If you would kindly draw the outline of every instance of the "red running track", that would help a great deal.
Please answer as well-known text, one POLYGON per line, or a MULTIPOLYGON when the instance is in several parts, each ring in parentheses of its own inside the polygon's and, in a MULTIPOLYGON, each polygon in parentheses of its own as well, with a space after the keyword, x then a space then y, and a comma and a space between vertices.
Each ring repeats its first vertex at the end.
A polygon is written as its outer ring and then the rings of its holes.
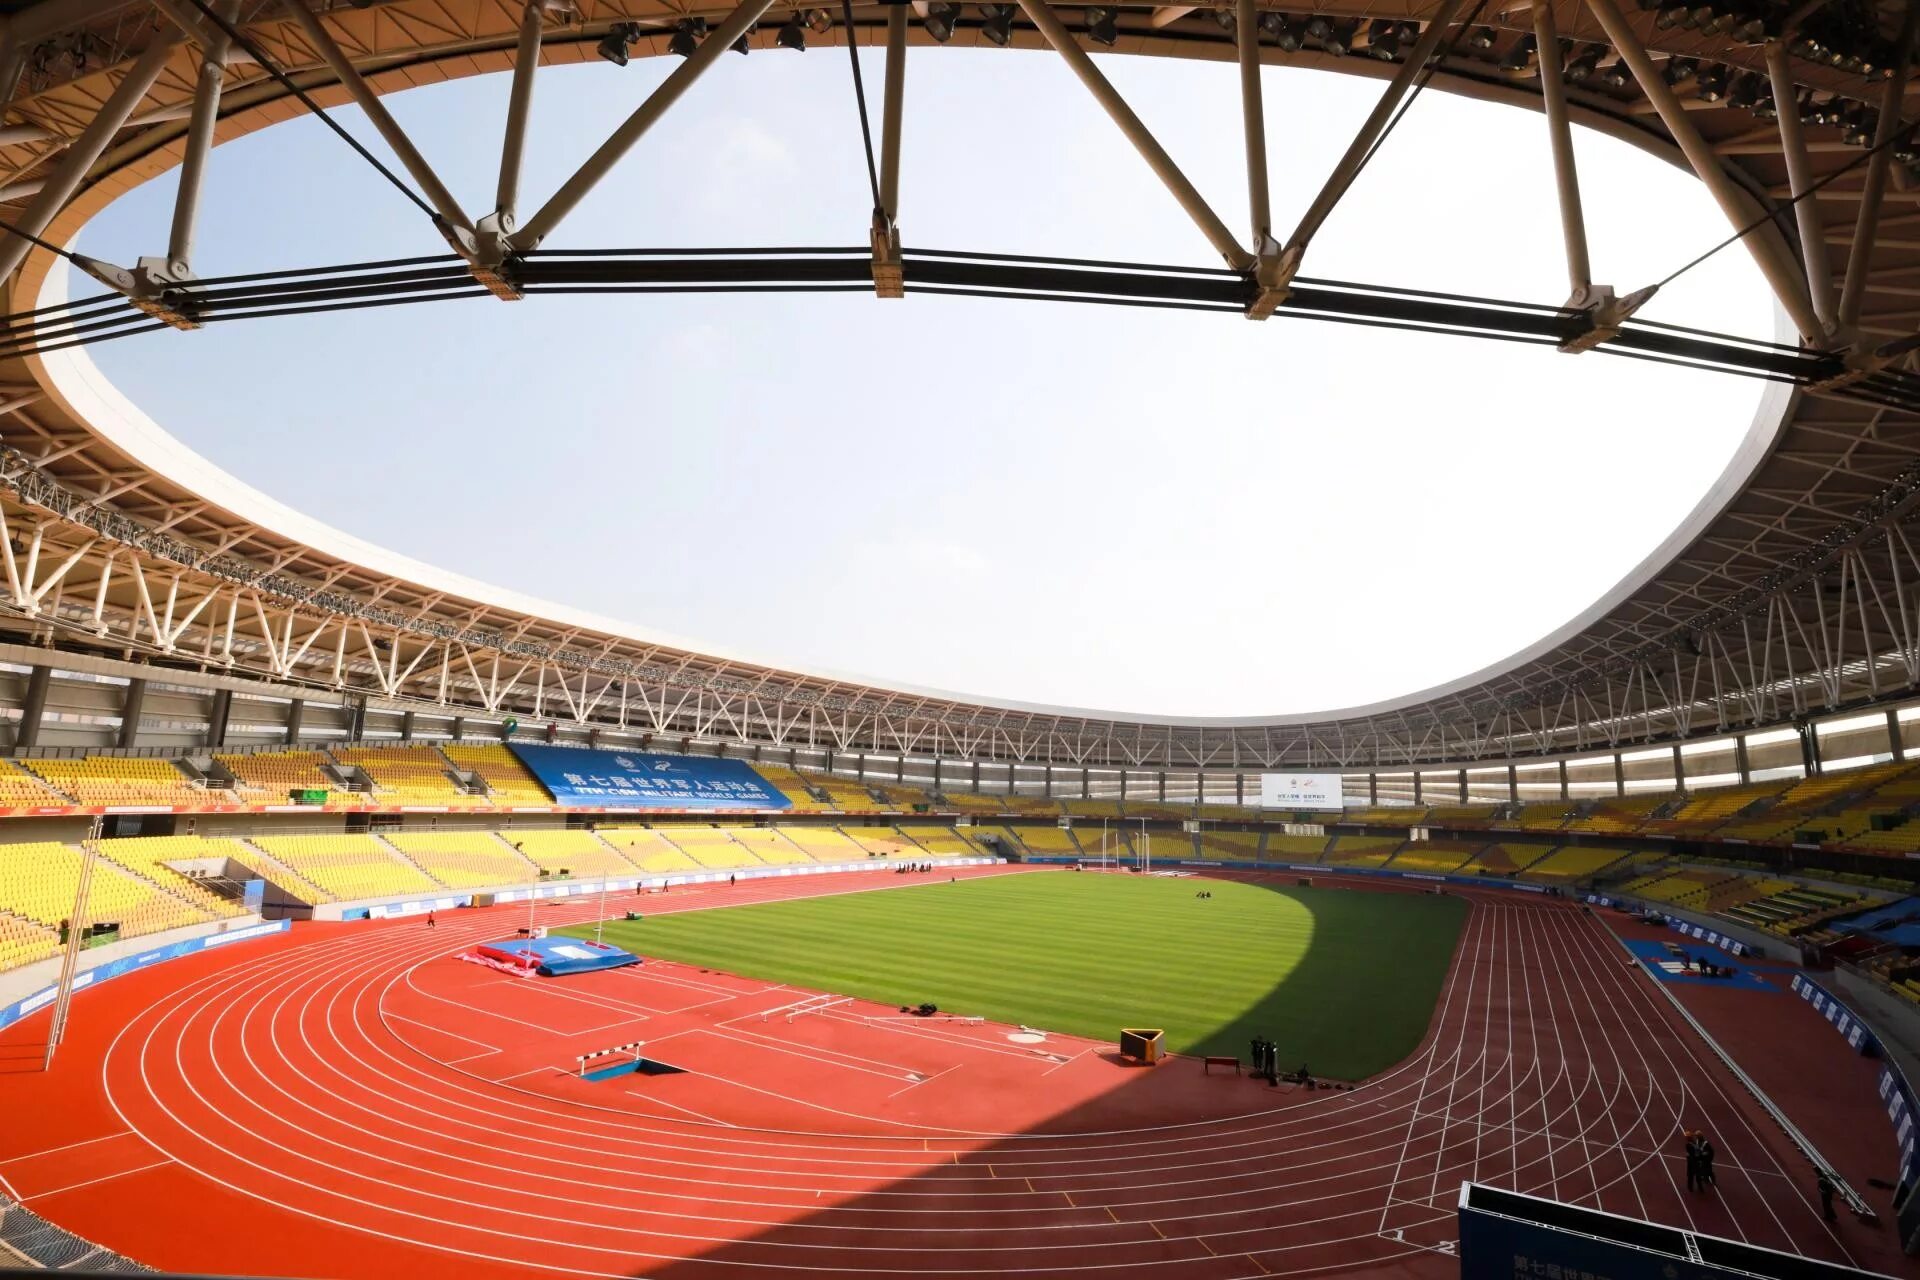
MULTIPOLYGON (((1407 1062, 1349 1092, 1274 1093, 1177 1059, 1151 1072, 1128 1071, 1088 1053, 1041 1077, 1032 1063, 983 1065, 1006 1031, 875 1027, 847 1010, 793 1024, 819 1053, 803 1063, 752 1020, 806 995, 671 967, 539 992, 512 978, 475 986, 449 954, 512 929, 513 909, 448 913, 433 932, 413 923, 309 927, 118 980, 76 1000, 73 1030, 52 1076, 31 1070, 44 1018, 0 1035, 0 1187, 65 1228, 158 1268, 263 1275, 456 1277, 546 1273, 703 1279, 779 1269, 881 1277, 1135 1275, 1213 1280, 1359 1269, 1451 1276, 1457 1186, 1468 1178, 1892 1273, 1917 1274, 1883 1231, 1821 1222, 1804 1165, 1597 918, 1555 902, 1477 892, 1426 1042, 1407 1062), (694 1075, 592 1087, 555 1068, 593 1038, 647 1038, 677 1017, 700 1036, 742 1032, 694 1075), (900 1065, 906 1033, 921 1077, 946 1053, 959 1069, 928 1083, 971 1106, 891 1102, 873 1064, 900 1065), (1685 1192, 1680 1128, 1708 1128, 1721 1152, 1717 1193, 1685 1192), (571 1023, 548 1012, 557 997, 583 1002, 571 1023), (618 1033, 628 1017, 650 1024, 640 1036, 618 1033)), ((648 912, 820 893, 908 889, 914 878, 847 875, 744 884, 729 894, 654 898, 648 912)), ((593 917, 591 903, 542 907, 547 921, 593 917)))

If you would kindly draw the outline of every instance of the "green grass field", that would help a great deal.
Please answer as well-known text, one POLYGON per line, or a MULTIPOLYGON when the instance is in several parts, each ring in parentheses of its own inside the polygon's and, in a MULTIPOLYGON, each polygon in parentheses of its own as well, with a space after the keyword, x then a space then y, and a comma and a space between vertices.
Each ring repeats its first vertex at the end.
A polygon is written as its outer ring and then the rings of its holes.
MULTIPOLYGON (((606 924, 605 940, 640 954, 897 1005, 932 1001, 943 1010, 1110 1041, 1126 1026, 1162 1026, 1173 1052, 1247 1055, 1250 1037, 1266 1033, 1281 1046, 1281 1063, 1338 1078, 1360 1080, 1411 1054, 1424 1035, 1465 915, 1465 902, 1455 897, 1269 886, 1232 882, 1060 872, 914 884, 895 889, 682 913, 606 924)), ((592 925, 564 931, 592 937, 592 925)))

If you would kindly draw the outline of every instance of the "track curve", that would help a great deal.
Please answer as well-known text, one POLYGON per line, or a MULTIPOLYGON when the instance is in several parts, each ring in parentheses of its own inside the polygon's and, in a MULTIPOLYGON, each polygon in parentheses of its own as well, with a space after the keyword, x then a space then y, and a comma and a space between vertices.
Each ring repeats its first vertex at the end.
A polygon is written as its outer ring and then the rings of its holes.
MULTIPOLYGON (((512 927, 508 909, 453 913, 433 932, 412 924, 309 928, 205 963, 130 977, 81 998, 73 1037, 52 1077, 0 1076, 0 1095, 61 1108, 0 1141, 0 1171, 37 1212, 132 1257, 170 1268, 346 1276, 540 1273, 695 1278, 791 1269, 876 1277, 1143 1274, 1209 1279, 1389 1267, 1425 1275, 1453 1275, 1453 1206, 1461 1181, 1474 1179, 1833 1260, 1855 1260, 1817 1213, 1802 1166, 1596 917, 1556 902, 1477 892, 1427 1038, 1411 1059, 1351 1091, 1237 1105, 1233 1114, 1086 1129, 1066 1098, 1041 1122, 962 1132, 922 1123, 875 1124, 871 1108, 804 1126, 749 1126, 721 1117, 593 1104, 470 1070, 428 1043, 453 1032, 395 1014, 394 993, 423 965, 512 927), (1717 1195, 1684 1191, 1677 1132, 1700 1125, 1713 1133, 1724 1162, 1717 1195)), ((741 901, 849 890, 872 877, 815 877, 755 887, 741 901)), ((553 922, 594 916, 584 905, 548 908, 553 922)))

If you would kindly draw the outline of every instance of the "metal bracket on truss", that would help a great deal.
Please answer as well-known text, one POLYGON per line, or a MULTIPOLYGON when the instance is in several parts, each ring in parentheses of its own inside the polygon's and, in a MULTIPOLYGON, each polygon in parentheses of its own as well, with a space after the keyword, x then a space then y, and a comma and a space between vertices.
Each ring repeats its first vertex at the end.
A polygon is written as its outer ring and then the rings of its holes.
POLYGON ((904 268, 897 225, 884 215, 876 213, 873 220, 870 235, 872 251, 872 272, 876 297, 894 299, 905 297, 904 268))
POLYGON ((436 218, 436 225, 453 250, 467 261, 471 274, 497 298, 507 301, 523 300, 524 294, 512 268, 515 256, 508 239, 515 227, 512 214, 497 211, 479 218, 472 234, 436 218))
POLYGON ((131 270, 77 253, 71 256, 75 265, 106 287, 126 296, 135 308, 181 331, 201 328, 201 322, 190 305, 182 306, 184 299, 178 290, 195 282, 191 273, 165 258, 143 256, 131 270))
POLYGON ((1264 237, 1257 249, 1252 278, 1257 292, 1245 311, 1247 319, 1266 320, 1290 297, 1292 283, 1304 256, 1304 245, 1295 245, 1284 249, 1270 237, 1264 237))
POLYGON ((1900 360, 1920 349, 1920 335, 1912 335, 1870 348, 1857 342, 1838 354, 1841 369, 1831 377, 1806 383, 1806 390, 1815 392, 1841 389, 1883 372, 1900 360))
POLYGON ((1562 342, 1558 348, 1561 352, 1575 354, 1589 351, 1600 344, 1618 337, 1624 324, 1658 292, 1658 286, 1649 286, 1624 296, 1617 296, 1609 285, 1589 285, 1577 290, 1565 305, 1568 310, 1586 313, 1590 322, 1584 331, 1562 342))

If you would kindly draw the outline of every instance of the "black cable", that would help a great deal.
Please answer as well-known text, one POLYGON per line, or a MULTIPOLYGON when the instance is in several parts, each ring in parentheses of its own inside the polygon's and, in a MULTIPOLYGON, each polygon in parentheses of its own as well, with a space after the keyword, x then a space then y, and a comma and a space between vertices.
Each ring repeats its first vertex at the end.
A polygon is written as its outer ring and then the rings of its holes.
POLYGON ((851 0, 842 0, 844 28, 846 32, 854 86, 872 198, 872 208, 876 217, 884 216, 887 211, 883 209, 857 44, 857 29, 854 22, 851 0))
POLYGON ((1459 42, 1471 28, 1485 6, 1488 0, 1477 0, 1475 7, 1459 26, 1452 46, 1442 50, 1441 42, 1437 42, 1412 89, 1381 132, 1361 158, 1347 184, 1350 189, 1425 88, 1439 70, 1445 58, 1457 54, 1459 42))
MULTIPOLYGON (((1657 282, 1654 288, 1662 288, 1727 247, 1785 214, 1797 205, 1883 151, 1911 137, 1920 126, 1920 118, 1895 131, 1885 141, 1866 150, 1852 160, 1809 186, 1806 190, 1765 212, 1759 217, 1657 282)), ((1776 109, 1797 109, 1797 103, 1776 104, 1776 109)))
MULTIPOLYGON (((437 220, 438 216, 434 209, 338 123, 305 91, 296 84, 268 58, 259 47, 204 0, 187 0, 207 19, 217 26, 230 40, 248 54, 277 82, 295 97, 384 177, 422 212, 437 220)), ((291 3, 305 3, 305 0, 290 0, 291 3)))
POLYGON ((864 261, 870 259, 871 251, 867 246, 850 247, 689 248, 630 248, 601 250, 589 249, 533 249, 518 255, 529 260, 550 257, 662 257, 679 256, 691 258, 725 256, 743 257, 756 256, 795 256, 856 257, 864 261))
POLYGON ((1190 275, 1208 277, 1245 278, 1244 272, 1226 268, 1195 267, 1180 265, 1053 257, 1049 256, 908 248, 902 248, 902 258, 950 259, 990 262, 1032 263, 1157 273, 1165 275, 1190 275))

